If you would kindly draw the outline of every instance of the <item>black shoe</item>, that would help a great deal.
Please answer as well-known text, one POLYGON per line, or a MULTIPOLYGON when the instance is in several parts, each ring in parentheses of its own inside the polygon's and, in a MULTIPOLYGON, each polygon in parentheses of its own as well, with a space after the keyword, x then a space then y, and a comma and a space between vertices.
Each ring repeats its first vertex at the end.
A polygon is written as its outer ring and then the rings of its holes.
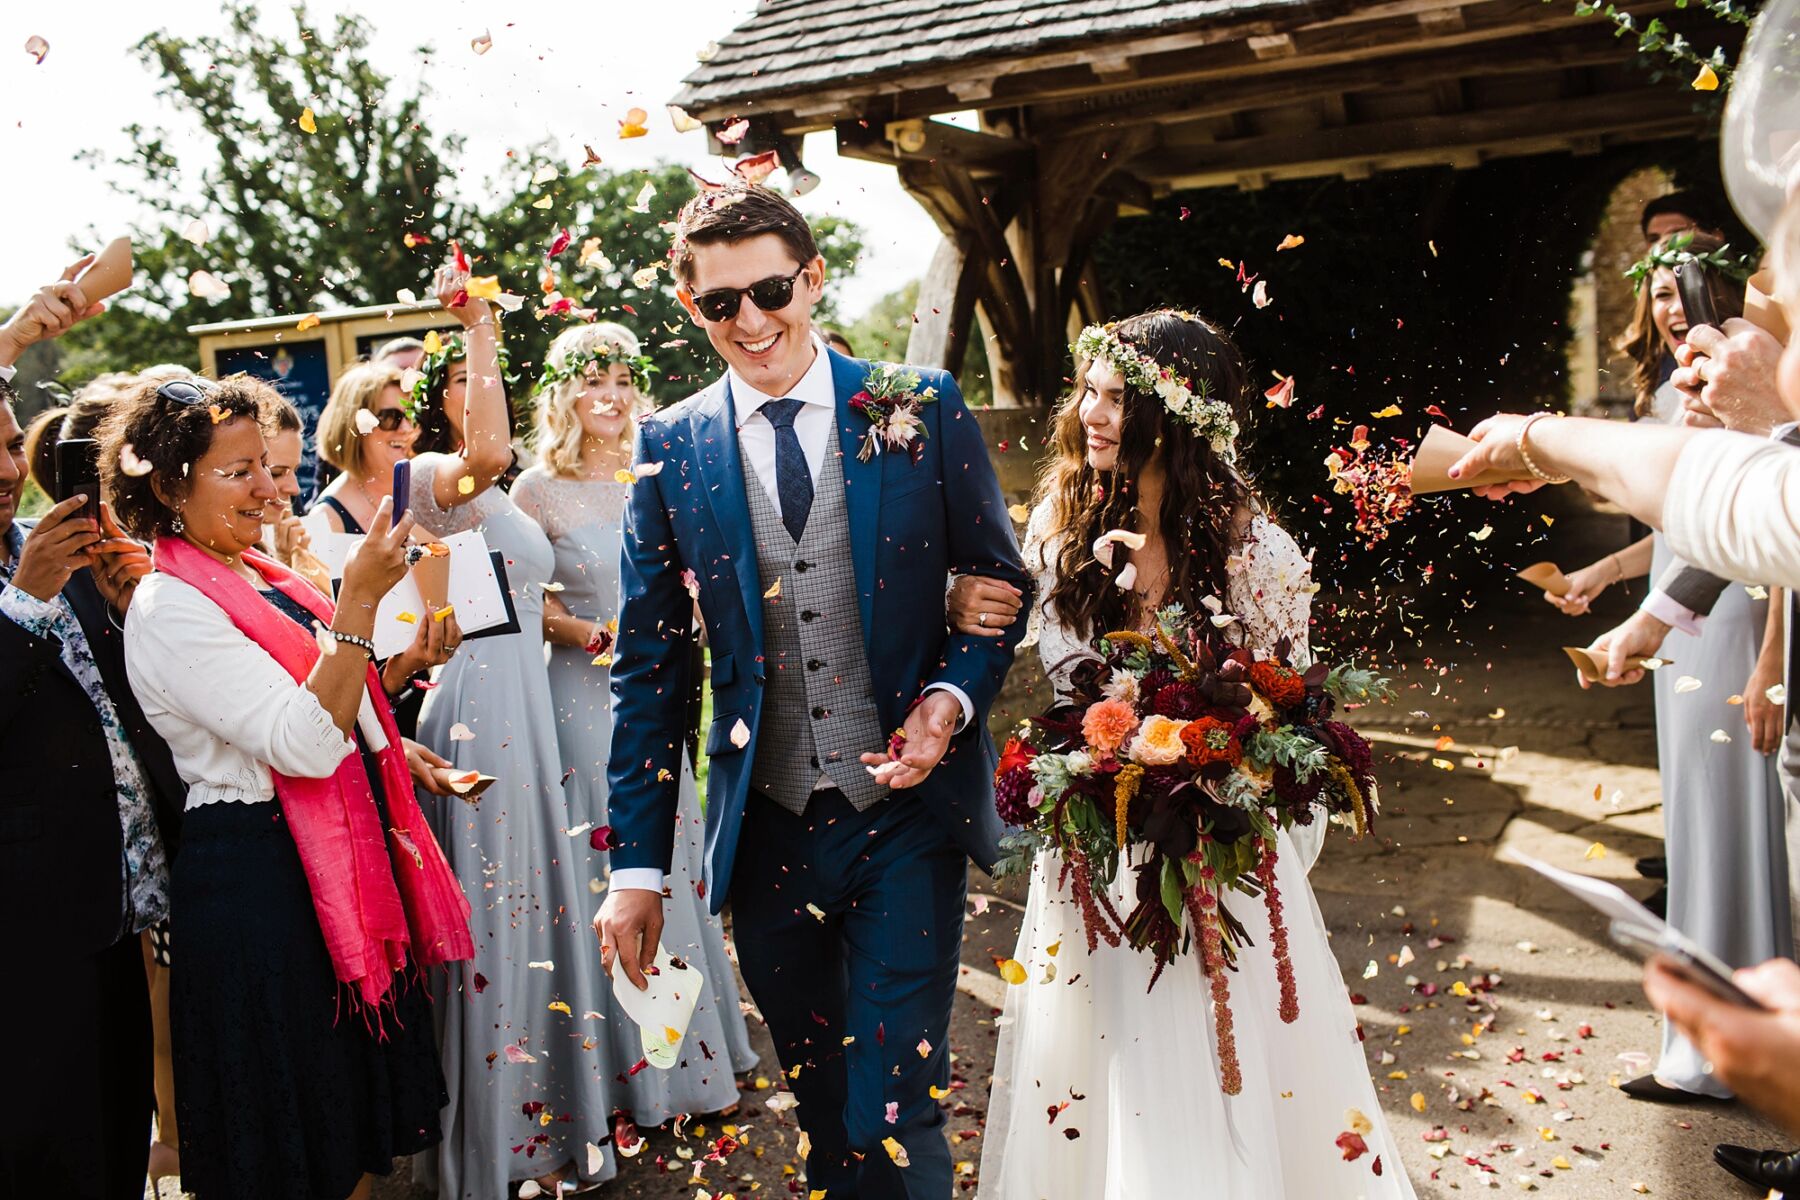
POLYGON ((1628 1081, 1620 1085, 1620 1090, 1633 1099, 1672 1104, 1709 1104, 1727 1103, 1721 1098, 1688 1091, 1663 1084, 1650 1073, 1628 1081))
POLYGON ((1659 888, 1642 902, 1645 908, 1660 918, 1667 920, 1668 887, 1664 886, 1659 888))
POLYGON ((1731 1144, 1715 1145, 1713 1156, 1718 1165, 1741 1180, 1761 1190, 1771 1189, 1790 1194, 1800 1190, 1800 1151, 1758 1150, 1731 1144))
POLYGON ((1667 861, 1666 856, 1655 856, 1637 859, 1635 864, 1638 874, 1643 877, 1662 880, 1667 880, 1667 861))

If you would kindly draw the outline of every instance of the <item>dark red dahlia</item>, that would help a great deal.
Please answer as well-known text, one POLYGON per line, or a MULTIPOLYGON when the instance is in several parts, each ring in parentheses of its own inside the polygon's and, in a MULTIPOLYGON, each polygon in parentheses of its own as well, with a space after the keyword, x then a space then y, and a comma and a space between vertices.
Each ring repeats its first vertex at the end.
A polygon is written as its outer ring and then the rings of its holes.
POLYGON ((1027 826, 1036 822, 1038 815, 1030 800, 1029 795, 1035 781, 1031 770, 1022 767, 1000 772, 995 779, 995 805, 997 813, 1008 826, 1027 826))
POLYGON ((1201 716, 1206 706, 1205 701, 1198 687, 1190 683, 1179 681, 1162 686, 1152 696, 1152 712, 1180 720, 1192 720, 1201 716))
POLYGON ((1324 771, 1316 771, 1303 782, 1289 766, 1276 764, 1273 774, 1273 790, 1280 803, 1289 811, 1299 825, 1310 825, 1314 814, 1313 805, 1319 800, 1327 777, 1324 771))
POLYGON ((1325 721, 1323 727, 1329 735, 1351 776, 1363 787, 1372 777, 1372 750, 1368 742, 1349 726, 1338 721, 1325 721))
POLYGON ((1147 672, 1139 681, 1139 695, 1143 697, 1153 697, 1163 688, 1175 682, 1175 677, 1173 673, 1163 668, 1159 668, 1147 672))

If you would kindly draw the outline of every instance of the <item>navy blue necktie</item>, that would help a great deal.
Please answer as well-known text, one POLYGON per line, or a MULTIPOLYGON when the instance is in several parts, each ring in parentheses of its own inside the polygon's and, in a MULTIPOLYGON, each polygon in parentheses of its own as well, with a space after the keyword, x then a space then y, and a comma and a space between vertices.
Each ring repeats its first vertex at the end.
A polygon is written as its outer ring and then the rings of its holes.
POLYGON ((777 490, 784 525, 797 544, 803 536, 814 495, 811 473, 793 425, 803 402, 794 398, 767 401, 760 410, 775 430, 777 490))

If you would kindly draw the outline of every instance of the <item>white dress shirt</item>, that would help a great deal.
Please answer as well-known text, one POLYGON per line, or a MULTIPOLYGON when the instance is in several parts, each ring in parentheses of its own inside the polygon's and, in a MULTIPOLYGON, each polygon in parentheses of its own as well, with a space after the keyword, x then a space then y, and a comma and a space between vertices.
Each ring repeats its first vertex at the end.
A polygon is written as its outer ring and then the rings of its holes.
MULTIPOLYGON (((779 398, 763 393, 743 379, 734 369, 728 371, 740 450, 779 513, 781 507, 776 466, 776 428, 760 410, 766 403, 788 397, 802 402, 793 425, 816 489, 828 453, 833 452, 837 400, 829 355, 815 334, 812 339, 814 358, 808 370, 789 392, 779 398)), ((626 868, 611 872, 611 886, 616 889, 641 889, 662 892, 664 874, 656 868, 626 868)), ((924 692, 943 690, 956 697, 962 712, 955 731, 961 732, 973 718, 973 703, 963 690, 951 684, 930 684, 924 692)), ((823 773, 814 791, 835 786, 823 773)))
POLYGON ((0 383, 10 384, 16 374, 16 365, 0 364, 0 383))
POLYGON ((1708 431, 1690 440, 1679 457, 1666 489, 1663 510, 1664 531, 1672 551, 1686 562, 1726 579, 1755 581, 1771 587, 1800 588, 1800 450, 1784 444, 1724 431, 1708 431))
MULTIPOLYGON (((124 649, 130 685, 152 727, 169 744, 178 773, 189 786, 187 809, 215 802, 257 803, 275 799, 271 768, 294 777, 321 778, 331 776, 356 745, 337 728, 314 692, 298 683, 268 652, 237 628, 222 608, 190 584, 155 571, 140 582, 125 618, 124 649)), ((358 725, 372 748, 387 744, 366 693, 362 699, 358 725)))

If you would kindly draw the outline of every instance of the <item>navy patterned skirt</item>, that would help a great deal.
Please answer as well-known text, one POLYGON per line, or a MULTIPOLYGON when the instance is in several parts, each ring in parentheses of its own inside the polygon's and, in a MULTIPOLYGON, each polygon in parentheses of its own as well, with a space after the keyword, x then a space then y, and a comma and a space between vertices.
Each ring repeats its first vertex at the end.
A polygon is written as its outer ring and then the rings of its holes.
POLYGON ((392 1005, 383 1005, 379 1038, 335 978, 293 838, 277 803, 223 803, 203 805, 186 813, 182 851, 172 872, 171 924, 184 949, 171 968, 171 1021, 184 1188, 206 1200, 344 1200, 365 1173, 387 1175, 395 1157, 414 1154, 440 1141, 439 1111, 447 1102, 429 1003, 422 980, 397 978, 392 1005))

